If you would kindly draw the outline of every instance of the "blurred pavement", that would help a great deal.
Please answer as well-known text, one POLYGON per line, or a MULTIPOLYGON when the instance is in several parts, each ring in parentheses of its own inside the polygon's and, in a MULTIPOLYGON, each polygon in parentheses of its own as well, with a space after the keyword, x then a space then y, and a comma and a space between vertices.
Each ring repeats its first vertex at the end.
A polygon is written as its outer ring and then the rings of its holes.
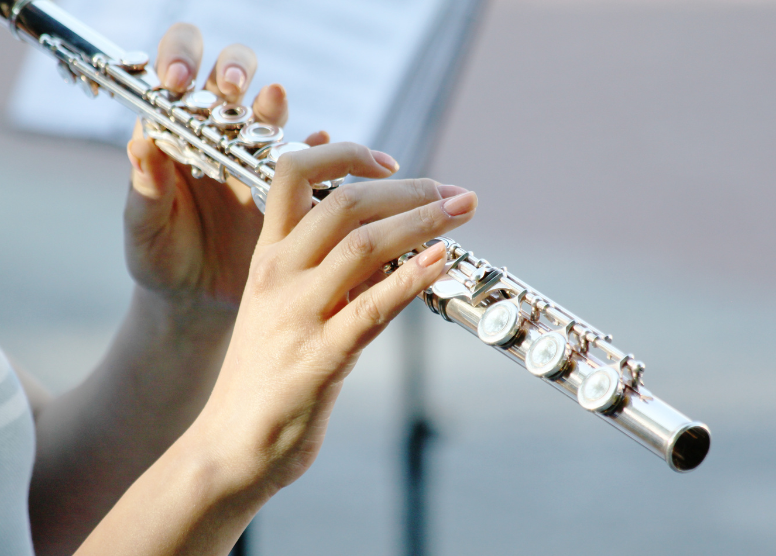
MULTIPOLYGON (((430 405, 438 434, 432 448, 430 553, 446 556, 480 554, 596 555, 615 550, 633 554, 772 555, 776 512, 776 364, 773 357, 776 305, 776 187, 776 1, 628 0, 494 0, 486 14, 428 172, 434 178, 477 190, 481 200, 476 220, 453 236, 476 253, 511 271, 614 337, 615 345, 647 362, 646 382, 653 392, 692 417, 709 423, 713 437, 708 461, 691 474, 675 475, 664 463, 452 325, 427 314, 430 405)), ((74 383, 100 356, 127 303, 130 283, 123 266, 120 220, 129 167, 122 152, 104 146, 18 134, 0 129, 0 343, 57 391, 74 383)), ((395 325, 368 350, 343 391, 321 456, 309 473, 270 502, 261 514, 257 542, 260 554, 399 554, 400 345, 395 325)), ((10 78, 23 47, 0 35, 2 73, 10 78)))

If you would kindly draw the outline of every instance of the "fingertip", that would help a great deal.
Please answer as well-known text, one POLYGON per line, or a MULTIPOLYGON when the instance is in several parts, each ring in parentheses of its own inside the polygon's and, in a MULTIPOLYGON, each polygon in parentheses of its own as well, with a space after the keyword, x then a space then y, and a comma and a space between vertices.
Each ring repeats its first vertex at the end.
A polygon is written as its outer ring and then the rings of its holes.
POLYGON ((400 167, 398 163, 394 158, 389 155, 385 153, 380 151, 372 150, 371 153, 375 161, 381 166, 392 173, 396 173, 400 167))
POLYGON ((285 102, 287 95, 285 88, 280 84, 276 83, 268 86, 268 93, 272 101, 279 104, 285 102))
POLYGON ((443 260, 446 252, 446 248, 444 243, 441 241, 426 249, 416 257, 417 263, 422 269, 425 269, 433 266, 443 260))
POLYGON ((140 167, 140 171, 145 171, 148 164, 153 161, 154 155, 157 153, 162 154, 151 140, 142 138, 140 139, 132 139, 127 146, 127 152, 131 159, 135 159, 140 167))
POLYGON ((330 141, 330 137, 327 132, 322 130, 323 131, 316 132, 307 137, 305 141, 308 145, 312 147, 317 146, 328 144, 330 141))
POLYGON ((143 126, 140 118, 136 119, 131 138, 131 140, 140 139, 145 138, 143 126))
POLYGON ((442 209, 450 218, 465 216, 472 216, 478 205, 478 198, 475 192, 471 191, 447 199, 442 205, 442 209))
POLYGON ((287 97, 285 89, 279 84, 272 84, 262 88, 254 101, 254 111, 258 117, 262 120, 275 125, 283 126, 286 122, 288 118, 287 97))
POLYGON ((134 153, 138 146, 135 146, 136 140, 130 140, 127 145, 127 155, 130 162, 132 166, 137 172, 142 173, 142 169, 139 157, 134 153))
POLYGON ((219 85, 220 90, 227 95, 238 95, 244 92, 245 87, 247 83, 248 77, 246 71, 242 68, 236 65, 232 65, 225 69, 219 85))
POLYGON ((465 188, 453 185, 448 185, 440 184, 438 186, 438 190, 442 198, 445 199, 457 196, 469 191, 465 188))
POLYGON ((193 72, 185 62, 178 60, 169 65, 165 74, 163 82, 164 87, 175 92, 183 92, 187 89, 193 78, 193 72))
POLYGON ((169 185, 174 183, 174 168, 170 159, 160 151, 152 141, 145 139, 134 139, 127 144, 127 151, 130 161, 135 169, 132 182, 133 189, 143 196, 149 199, 159 199, 166 196, 174 189, 169 185))
POLYGON ((196 76, 203 50, 203 44, 201 32, 196 26, 185 23, 175 23, 167 31, 160 41, 158 49, 157 69, 162 85, 169 90, 179 93, 185 92, 196 76))

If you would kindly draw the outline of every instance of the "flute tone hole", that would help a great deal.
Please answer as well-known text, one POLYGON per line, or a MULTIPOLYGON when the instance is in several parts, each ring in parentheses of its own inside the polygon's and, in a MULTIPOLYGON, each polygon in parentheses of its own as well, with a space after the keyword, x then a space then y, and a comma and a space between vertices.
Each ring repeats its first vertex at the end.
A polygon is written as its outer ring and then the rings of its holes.
POLYGON ((710 435, 704 427, 696 426, 688 428, 685 432, 681 433, 675 442, 671 453, 672 463, 678 471, 688 471, 694 469, 703 462, 710 448, 710 435))

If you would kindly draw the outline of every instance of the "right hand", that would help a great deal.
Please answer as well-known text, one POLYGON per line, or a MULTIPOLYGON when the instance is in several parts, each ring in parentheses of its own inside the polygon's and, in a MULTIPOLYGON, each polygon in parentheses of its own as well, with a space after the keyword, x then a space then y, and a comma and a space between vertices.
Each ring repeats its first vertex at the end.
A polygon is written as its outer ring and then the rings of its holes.
POLYGON ((331 412, 343 382, 363 350, 407 304, 440 276, 447 256, 441 243, 410 260, 386 279, 381 270, 384 263, 472 219, 477 203, 476 195, 459 187, 442 185, 427 179, 355 183, 340 187, 311 211, 312 191, 310 184, 351 174, 367 175, 379 168, 370 150, 351 144, 333 144, 284 155, 279 162, 268 200, 264 226, 255 251, 229 349, 211 398, 190 432, 208 440, 208 452, 226 456, 226 467, 241 489, 248 484, 264 492, 261 502, 302 475, 312 463, 320 449, 331 412))

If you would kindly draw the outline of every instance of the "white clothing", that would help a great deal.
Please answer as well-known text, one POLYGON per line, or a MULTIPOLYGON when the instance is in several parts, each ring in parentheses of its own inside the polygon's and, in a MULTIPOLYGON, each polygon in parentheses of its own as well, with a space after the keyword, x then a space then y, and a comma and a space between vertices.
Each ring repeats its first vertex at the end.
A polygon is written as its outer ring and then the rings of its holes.
POLYGON ((35 453, 35 429, 30 405, 17 376, 4 354, 0 350, 0 553, 4 556, 32 556, 33 552, 28 509, 28 496, 35 453))

